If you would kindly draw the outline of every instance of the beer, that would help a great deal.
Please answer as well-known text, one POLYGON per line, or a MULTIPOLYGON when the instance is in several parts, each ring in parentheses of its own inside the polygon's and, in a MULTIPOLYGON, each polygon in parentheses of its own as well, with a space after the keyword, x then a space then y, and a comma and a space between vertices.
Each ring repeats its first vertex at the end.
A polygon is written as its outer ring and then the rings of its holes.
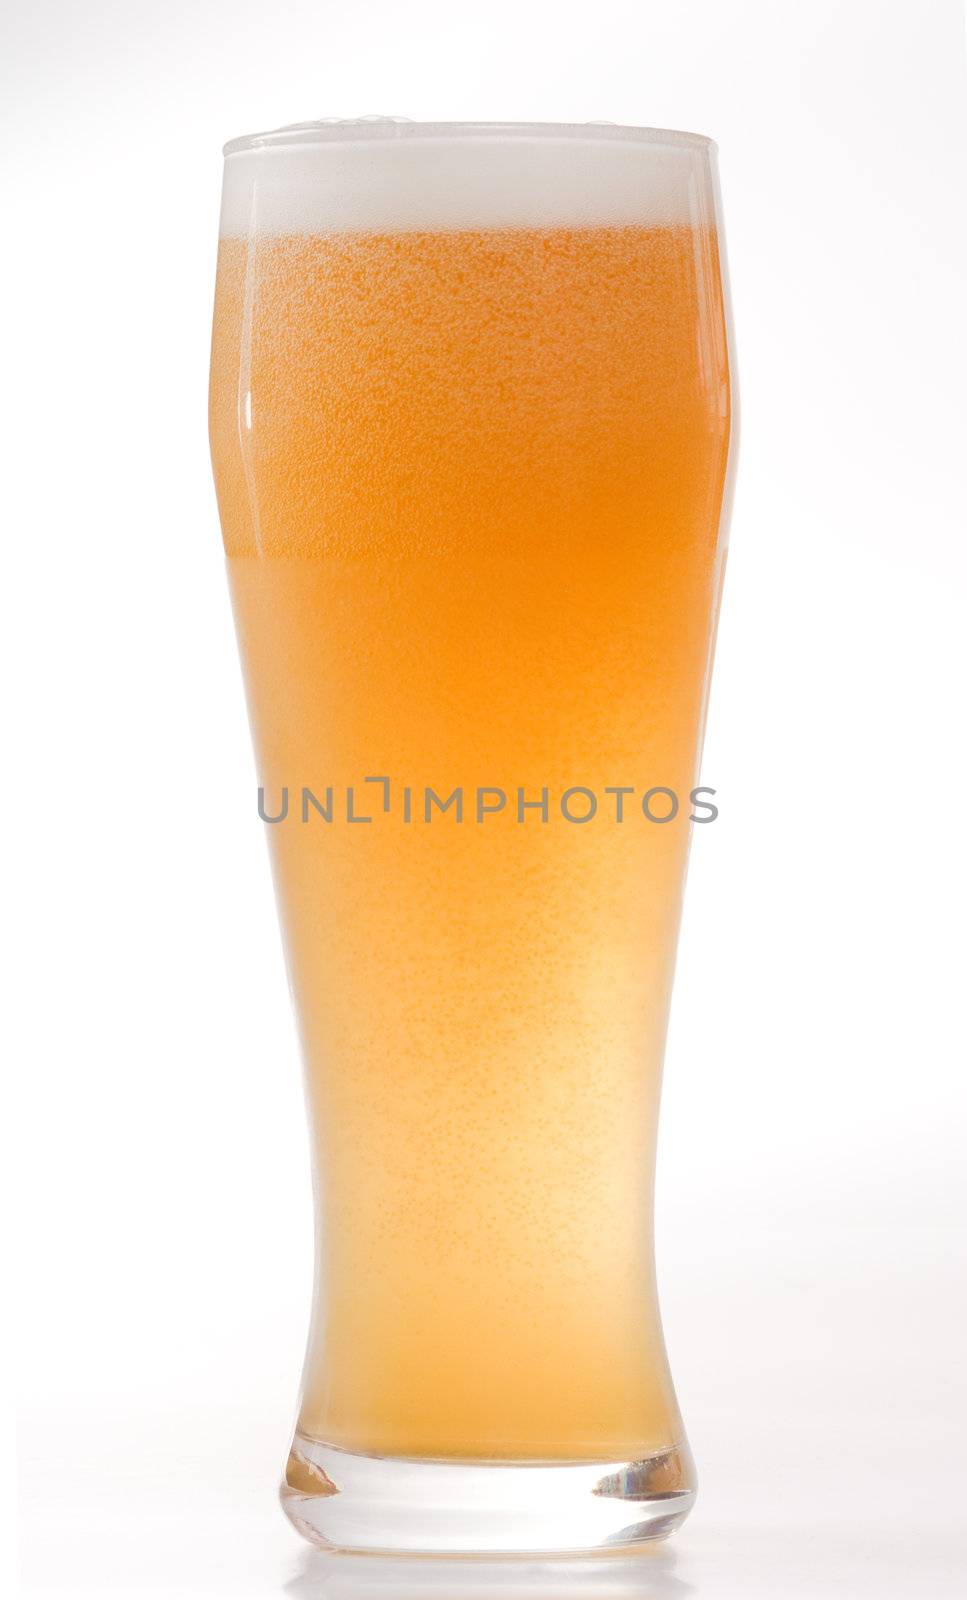
POLYGON ((523 130, 381 133, 362 124, 230 153, 218 268, 211 388, 211 436, 221 518, 287 955, 305 1059, 318 1211, 316 1299, 288 1489, 303 1503, 333 1493, 317 1446, 364 1457, 459 1463, 658 1463, 658 1490, 688 1494, 687 1450, 665 1357, 654 1282, 651 1211, 661 1065, 689 835, 701 802, 693 799, 723 555, 720 524, 729 448, 728 366, 716 223, 707 182, 696 213, 694 173, 708 174, 706 142, 592 129, 571 139, 523 130))

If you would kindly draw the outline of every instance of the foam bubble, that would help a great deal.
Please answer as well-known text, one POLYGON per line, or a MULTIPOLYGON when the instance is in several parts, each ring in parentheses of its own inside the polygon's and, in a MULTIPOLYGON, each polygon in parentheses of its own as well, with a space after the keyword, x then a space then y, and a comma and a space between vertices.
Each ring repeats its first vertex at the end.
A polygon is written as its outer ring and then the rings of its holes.
POLYGON ((707 224, 714 220, 714 144, 698 135, 600 124, 578 126, 531 124, 423 124, 388 118, 306 123, 227 144, 221 223, 222 235, 452 230, 472 228, 707 224))

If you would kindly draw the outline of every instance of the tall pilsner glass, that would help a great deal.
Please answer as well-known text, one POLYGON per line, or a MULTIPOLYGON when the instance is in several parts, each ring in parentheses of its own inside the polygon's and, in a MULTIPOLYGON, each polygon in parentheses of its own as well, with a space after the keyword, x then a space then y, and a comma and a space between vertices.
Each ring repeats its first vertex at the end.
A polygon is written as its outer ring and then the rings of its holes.
POLYGON ((301 125, 227 146, 212 356, 211 433, 217 490, 286 951, 304 1051, 315 1178, 316 1288, 299 1415, 281 1493, 291 1521, 314 1542, 363 1551, 547 1552, 626 1547, 671 1531, 693 1503, 694 1475, 663 1347, 653 1264, 652 1195, 661 1067, 690 829, 713 814, 694 790, 723 560, 723 511, 730 446, 729 369, 712 144, 696 135, 601 125, 432 125, 366 120, 301 125))

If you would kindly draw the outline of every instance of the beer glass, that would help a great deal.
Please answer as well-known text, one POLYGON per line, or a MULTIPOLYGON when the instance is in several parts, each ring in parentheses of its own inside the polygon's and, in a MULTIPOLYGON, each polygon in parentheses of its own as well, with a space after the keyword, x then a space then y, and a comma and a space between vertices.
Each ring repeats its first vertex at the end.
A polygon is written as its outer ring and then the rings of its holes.
POLYGON ((299 1413, 281 1493, 288 1516, 314 1542, 351 1550, 497 1553, 622 1549, 671 1532, 693 1503, 693 1471, 663 1347, 653 1264, 652 1201, 660 1077, 689 834, 716 814, 709 792, 695 789, 724 549, 723 516, 730 452, 729 363, 712 143, 694 134, 612 126, 428 124, 369 119, 300 125, 227 145, 212 354, 211 437, 218 499, 257 760, 259 789, 305 1063, 316 1211, 315 1293, 299 1413))

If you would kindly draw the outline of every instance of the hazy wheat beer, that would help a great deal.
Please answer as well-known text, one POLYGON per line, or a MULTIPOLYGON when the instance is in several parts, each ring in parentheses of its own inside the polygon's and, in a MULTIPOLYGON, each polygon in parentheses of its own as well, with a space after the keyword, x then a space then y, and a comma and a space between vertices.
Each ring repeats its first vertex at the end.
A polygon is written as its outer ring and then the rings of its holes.
POLYGON ((282 1497, 308 1536, 352 1548, 541 1551, 628 1544, 673 1528, 692 1502, 691 1469, 663 1347, 654 1280, 651 1212, 660 1073, 688 844, 704 711, 723 556, 722 512, 730 441, 729 379, 711 145, 697 136, 609 127, 437 126, 369 122, 302 126, 228 146, 213 343, 211 433, 218 497, 287 954, 306 1064, 318 1217, 315 1301, 299 1418, 282 1497))

